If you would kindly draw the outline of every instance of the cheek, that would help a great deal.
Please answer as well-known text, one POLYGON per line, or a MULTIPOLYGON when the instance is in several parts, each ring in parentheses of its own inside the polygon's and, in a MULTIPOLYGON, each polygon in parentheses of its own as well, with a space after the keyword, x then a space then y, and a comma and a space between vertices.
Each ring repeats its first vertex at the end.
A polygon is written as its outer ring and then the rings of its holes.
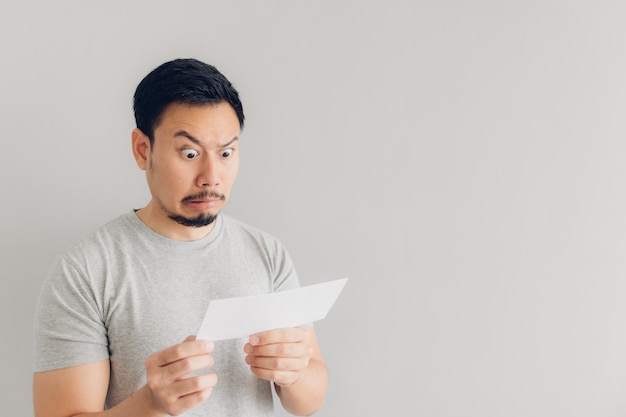
POLYGON ((151 188, 157 189, 162 198, 169 199, 180 199, 179 193, 180 194, 189 188, 189 171, 181 169, 175 164, 161 162, 163 161, 155 161, 147 172, 149 180, 151 184, 151 188))

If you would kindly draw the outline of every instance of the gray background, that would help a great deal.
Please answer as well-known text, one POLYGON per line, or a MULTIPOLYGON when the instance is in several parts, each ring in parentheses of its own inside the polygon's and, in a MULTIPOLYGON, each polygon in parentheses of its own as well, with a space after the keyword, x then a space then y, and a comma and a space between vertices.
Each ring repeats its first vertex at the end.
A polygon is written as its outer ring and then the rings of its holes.
POLYGON ((136 168, 130 152, 131 96, 138 81, 158 64, 175 57, 195 57, 215 64, 237 84, 249 118, 242 140, 242 170, 226 212, 279 237, 289 248, 305 285, 348 276, 352 278, 327 319, 316 326, 331 373, 331 388, 321 416, 626 416, 626 197, 625 192, 626 3, 619 1, 295 1, 140 1, 122 2, 26 2, 0 6, 1 75, 0 86, 1 278, 0 415, 31 415, 32 314, 42 280, 55 255, 103 223, 149 200, 143 174, 136 168))

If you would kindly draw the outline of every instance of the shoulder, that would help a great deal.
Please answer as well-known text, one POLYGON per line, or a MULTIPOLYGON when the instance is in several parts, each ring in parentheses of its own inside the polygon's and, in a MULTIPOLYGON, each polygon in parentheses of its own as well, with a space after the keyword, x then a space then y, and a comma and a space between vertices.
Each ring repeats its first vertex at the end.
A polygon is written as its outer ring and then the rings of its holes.
POLYGON ((227 246, 234 250, 250 265, 257 265, 255 271, 269 271, 272 280, 271 287, 274 291, 278 291, 299 287, 296 271, 290 256, 282 242, 275 236, 245 223, 227 216, 223 214, 223 236, 227 246))
POLYGON ((132 232, 132 223, 130 217, 132 212, 121 215, 96 229, 72 245, 64 252, 59 255, 57 259, 75 264, 83 264, 92 262, 98 259, 116 247, 116 243, 121 240, 128 239, 132 232))
POLYGON ((223 214, 223 228, 224 236, 228 241, 237 243, 242 248, 252 249, 256 252, 260 252, 270 257, 282 257, 287 256, 287 250, 281 240, 275 236, 267 232, 241 221, 223 214))
POLYGON ((238 234, 258 241, 271 242, 276 244, 280 244, 279 240, 271 234, 227 215, 223 214, 223 225, 225 233, 238 234))

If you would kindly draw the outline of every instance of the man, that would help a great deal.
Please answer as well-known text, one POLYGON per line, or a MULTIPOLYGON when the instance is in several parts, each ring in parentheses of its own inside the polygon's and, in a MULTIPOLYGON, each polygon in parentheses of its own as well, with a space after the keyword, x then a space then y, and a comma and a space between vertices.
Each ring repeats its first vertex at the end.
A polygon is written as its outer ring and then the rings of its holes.
POLYGON ((194 59, 168 61, 143 78, 134 95, 134 107, 137 126, 132 133, 132 149, 137 165, 145 172, 152 199, 144 208, 124 214, 83 240, 57 260, 46 279, 37 310, 33 394, 36 417, 115 416, 272 416, 271 382, 285 408, 295 415, 311 415, 323 404, 328 384, 327 371, 312 327, 280 329, 253 335, 247 340, 229 340, 212 343, 193 338, 211 299, 268 293, 298 287, 298 279, 288 254, 275 238, 221 214, 238 172, 240 135, 245 119, 237 91, 218 70, 194 59))

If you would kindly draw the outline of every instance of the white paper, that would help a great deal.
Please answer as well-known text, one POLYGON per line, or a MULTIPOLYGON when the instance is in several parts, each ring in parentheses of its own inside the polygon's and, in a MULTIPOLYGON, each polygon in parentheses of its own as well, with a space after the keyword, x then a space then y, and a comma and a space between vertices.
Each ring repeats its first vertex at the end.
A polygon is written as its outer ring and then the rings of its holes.
POLYGON ((196 337, 200 339, 216 341, 227 339, 247 337, 253 334, 273 329, 298 326, 324 319, 345 285, 347 278, 342 279, 280 292, 261 295, 215 300, 211 301, 196 337))

